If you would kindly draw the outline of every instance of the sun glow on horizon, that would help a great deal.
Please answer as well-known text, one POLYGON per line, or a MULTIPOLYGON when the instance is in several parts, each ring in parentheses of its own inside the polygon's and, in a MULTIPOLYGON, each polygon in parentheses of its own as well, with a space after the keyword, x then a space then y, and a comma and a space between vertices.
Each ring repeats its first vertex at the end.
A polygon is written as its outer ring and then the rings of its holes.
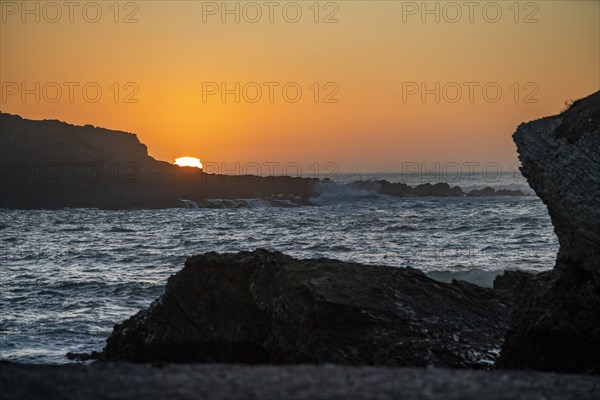
POLYGON ((202 154, 210 171, 240 169, 284 169, 289 162, 315 172, 330 161, 348 172, 404 171, 417 164, 419 171, 461 167, 463 173, 493 163, 509 170, 519 163, 512 136, 518 124, 562 111, 565 100, 585 97, 600 88, 600 1, 435 1, 381 1, 370 5, 363 1, 319 2, 236 2, 235 11, 224 1, 206 2, 200 1, 88 2, 96 8, 90 14, 85 4, 61 1, 33 2, 0 0, 0 110, 29 119, 56 119, 77 125, 92 125, 136 134, 153 158, 170 162, 184 155, 202 154), (94 49, 108 50, 110 56, 98 57, 94 49), (219 160, 212 169, 209 160, 219 160))
POLYGON ((201 169, 203 168, 202 164, 200 160, 200 159, 193 157, 180 157, 176 159, 174 164, 179 166, 182 167, 193 167, 201 169))

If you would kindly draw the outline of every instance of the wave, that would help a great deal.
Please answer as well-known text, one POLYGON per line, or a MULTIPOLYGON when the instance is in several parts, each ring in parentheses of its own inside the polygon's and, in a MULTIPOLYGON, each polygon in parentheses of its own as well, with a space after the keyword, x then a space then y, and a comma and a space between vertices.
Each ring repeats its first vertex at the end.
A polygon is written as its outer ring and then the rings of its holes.
POLYGON ((410 225, 400 224, 402 225, 395 224, 394 225, 388 226, 384 229, 384 231, 389 232, 397 232, 414 231, 418 230, 418 227, 410 225))
POLYGON ((204 199, 195 201, 187 199, 180 199, 182 207, 188 209, 203 209, 207 208, 212 209, 239 208, 250 208, 255 209, 259 208, 276 207, 285 208, 302 206, 303 205, 309 205, 310 203, 297 196, 285 195, 279 195, 266 198, 251 198, 229 199, 204 199))
POLYGON ((180 199, 179 201, 181 202, 184 208, 191 209, 197 209, 199 208, 198 203, 195 202, 195 201, 187 199, 180 199))
POLYGON ((466 193, 476 190, 481 190, 489 187, 497 191, 504 190, 516 191, 517 190, 521 192, 526 195, 531 196, 535 195, 534 190, 527 184, 519 184, 515 183, 507 184, 490 184, 481 183, 477 184, 473 184, 460 186, 462 190, 466 193))
POLYGON ((60 231, 65 232, 74 232, 87 231, 91 229, 89 228, 84 226, 80 226, 78 227, 72 227, 61 229, 60 230, 60 231))
POLYGON ((135 230, 121 227, 116 226, 112 226, 108 231, 108 232, 119 233, 128 233, 135 232, 135 230))
POLYGON ((529 224, 535 224, 539 223, 540 217, 538 216, 518 216, 520 217, 513 218, 509 221, 512 223, 529 224))
POLYGON ((336 202, 347 202, 360 200, 378 198, 383 196, 378 193, 379 185, 374 182, 373 186, 368 189, 357 188, 350 185, 341 185, 331 182, 325 182, 320 184, 320 195, 311 198, 311 202, 320 205, 336 202))

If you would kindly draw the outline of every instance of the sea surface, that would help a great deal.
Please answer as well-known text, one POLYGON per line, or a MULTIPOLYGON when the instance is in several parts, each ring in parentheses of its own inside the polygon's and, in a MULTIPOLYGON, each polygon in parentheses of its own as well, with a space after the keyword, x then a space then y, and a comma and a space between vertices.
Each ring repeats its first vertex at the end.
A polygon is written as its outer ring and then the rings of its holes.
MULTIPOLYGON (((256 201, 253 208, 231 209, 185 209, 110 211, 91 209, 37 210, 0 210, 0 359, 31 363, 68 363, 65 353, 101 350, 114 325, 147 306, 163 292, 167 277, 181 269, 187 256, 210 251, 231 252, 264 248, 303 258, 327 257, 370 264, 415 267, 440 280, 463 279, 489 287, 495 276, 507 268, 540 271, 552 268, 558 246, 546 208, 536 196, 514 197, 395 198, 331 185, 319 198, 312 199, 316 206, 277 209, 256 201)), ((531 193, 525 182, 510 175, 493 181, 481 176, 453 183, 469 190, 490 186, 498 188, 518 188, 531 193)), ((338 183, 359 179, 384 179, 418 184, 429 178, 391 174, 348 174, 337 176, 338 183)), ((430 176, 431 184, 440 180, 430 176)))

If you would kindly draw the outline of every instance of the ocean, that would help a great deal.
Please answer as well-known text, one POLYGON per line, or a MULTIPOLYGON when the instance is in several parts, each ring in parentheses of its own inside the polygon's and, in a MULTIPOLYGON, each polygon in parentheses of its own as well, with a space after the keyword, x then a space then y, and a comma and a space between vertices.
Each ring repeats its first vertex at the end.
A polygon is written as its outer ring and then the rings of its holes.
MULTIPOLYGON (((416 197, 395 198, 328 184, 320 197, 312 199, 314 206, 277 208, 260 201, 250 202, 251 207, 222 209, 189 208, 118 211, 90 209, 36 210, 0 210, 0 359, 31 363, 68 363, 65 353, 101 350, 114 325, 146 307, 163 292, 168 277, 180 270, 187 256, 211 251, 232 252, 264 248, 303 258, 325 257, 368 264, 418 268, 438 280, 464 279, 483 286, 491 286, 495 276, 508 268, 539 272, 553 267, 558 245, 545 205, 534 195, 519 197, 416 197)), ((482 175, 463 177, 450 184, 461 186, 465 192, 486 187, 517 189, 532 194, 523 178, 511 172, 492 179, 482 175)), ((393 182, 403 181, 412 185, 443 180, 436 174, 340 174, 331 179, 340 183, 361 179, 387 179, 393 182)))

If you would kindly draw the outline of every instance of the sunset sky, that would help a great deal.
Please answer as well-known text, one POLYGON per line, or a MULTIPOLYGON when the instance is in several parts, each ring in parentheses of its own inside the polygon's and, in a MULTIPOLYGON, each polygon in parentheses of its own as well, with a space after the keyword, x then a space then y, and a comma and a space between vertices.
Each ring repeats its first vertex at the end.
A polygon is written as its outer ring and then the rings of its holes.
POLYGON ((205 161, 232 163, 296 162, 306 167, 315 163, 336 162, 343 171, 398 171, 403 162, 435 163, 494 162, 508 168, 517 161, 511 136, 519 123, 562 111, 566 99, 577 99, 600 89, 600 1, 589 1, 475 2, 471 9, 464 2, 324 1, 273 2, 271 9, 262 2, 226 2, 230 10, 239 9, 239 23, 235 14, 223 14, 223 2, 178 1, 112 2, 76 2, 71 10, 62 3, 30 2, 26 11, 22 2, 3 1, 0 34, 1 110, 34 119, 57 119, 76 124, 89 124, 136 133, 153 157, 172 162, 179 156, 195 156, 205 161), (230 92, 223 101, 220 91, 222 82, 230 92), (431 92, 422 98, 421 93, 423 83, 431 92), (99 86, 103 96, 91 103, 99 86), (235 82, 239 82, 239 104, 236 100, 235 82), (303 95, 292 103, 299 86, 303 95), (498 87, 503 93, 494 103, 498 87), (24 86, 32 92, 23 96, 24 86))

